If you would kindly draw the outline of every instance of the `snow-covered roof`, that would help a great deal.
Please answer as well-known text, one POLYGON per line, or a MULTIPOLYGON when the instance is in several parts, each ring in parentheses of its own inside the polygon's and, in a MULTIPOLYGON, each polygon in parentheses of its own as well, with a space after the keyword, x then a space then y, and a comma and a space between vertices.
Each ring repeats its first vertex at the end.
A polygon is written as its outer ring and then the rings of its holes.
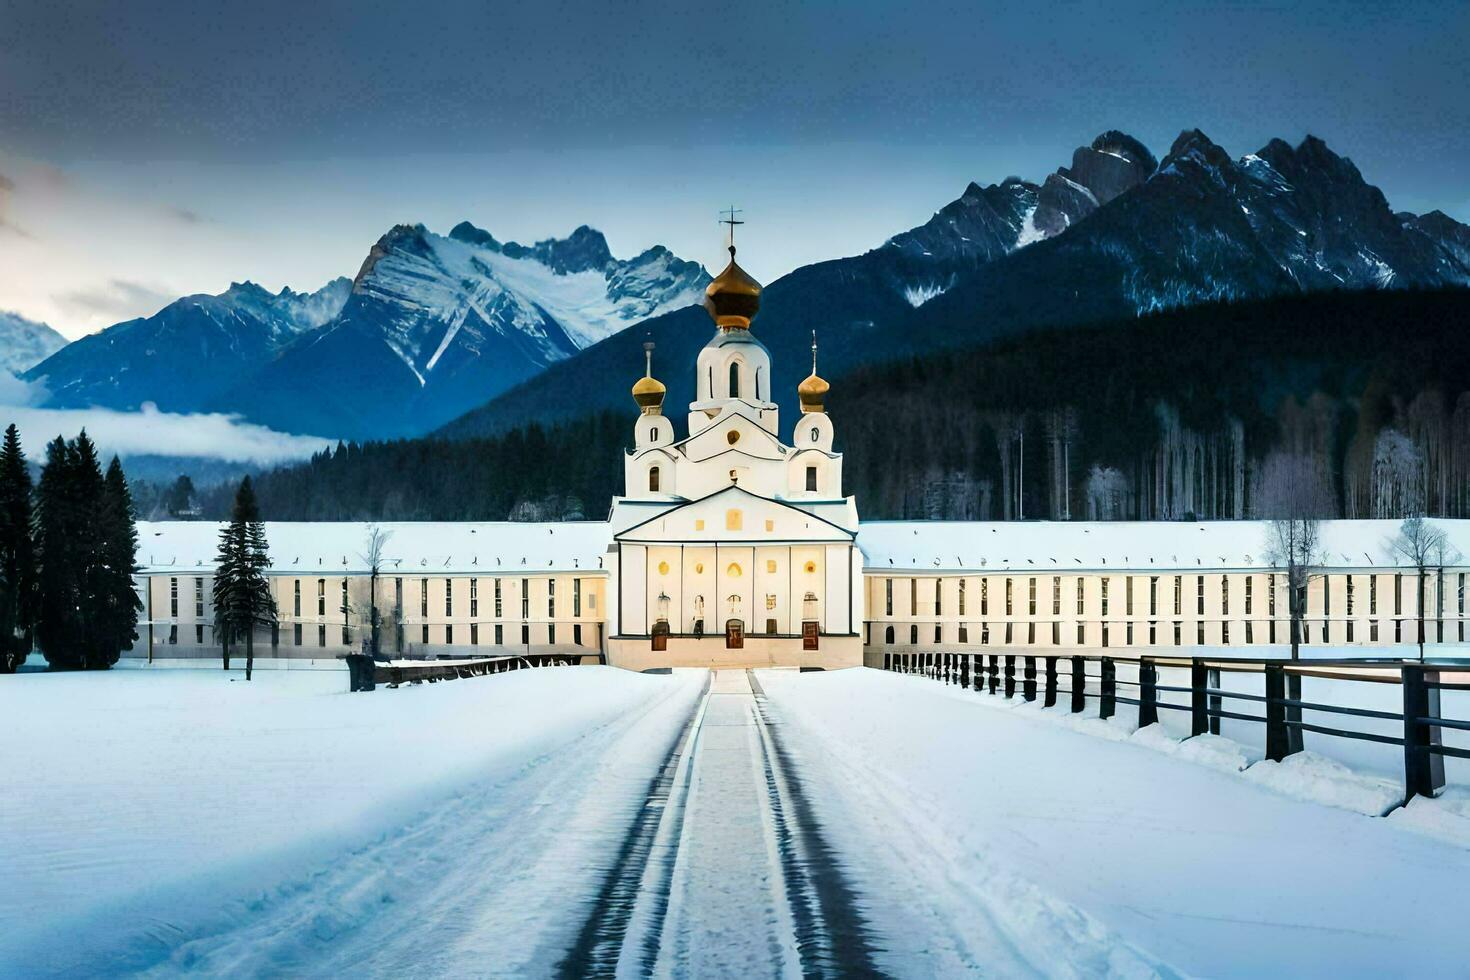
MULTIPOLYGON (((923 571, 966 570, 1073 571, 1115 569, 1146 570, 1265 570, 1272 566, 1266 555, 1269 521, 1164 522, 982 522, 904 521, 861 523, 858 539, 867 569, 877 571, 891 568, 923 571)), ((1399 533, 1399 520, 1342 520, 1322 522, 1324 567, 1362 568, 1405 565, 1403 558, 1393 553, 1390 543, 1399 533)), ((1470 556, 1470 520, 1430 520, 1446 532, 1454 554, 1470 556)), ((1451 563, 1463 566, 1465 557, 1451 563)))
MULTIPOLYGON (((377 526, 390 535, 383 546, 382 574, 505 574, 600 569, 613 534, 605 521, 550 523, 476 522, 383 522, 377 526)), ((370 570, 365 556, 370 524, 361 522, 266 522, 265 529, 274 572, 365 573, 370 570)), ((178 521, 172 522, 139 522, 138 562, 146 571, 161 574, 213 569, 222 524, 213 522, 178 521)))
MULTIPOLYGON (((857 539, 868 570, 980 571, 1217 570, 1265 570, 1273 567, 1266 556, 1269 522, 982 522, 906 521, 861 523, 857 539)), ((383 574, 503 574, 602 570, 617 527, 604 521, 548 523, 480 522, 387 522, 377 525, 390 535, 383 548, 383 574)), ((267 522, 266 531, 274 572, 366 573, 368 523, 359 522, 267 522)), ((139 522, 139 564, 149 573, 164 574, 213 569, 221 524, 201 521, 139 522)), ((1404 567, 1407 563, 1390 548, 1401 524, 1393 520, 1323 521, 1322 538, 1326 568, 1404 567)), ((1453 567, 1469 566, 1470 547, 1470 520, 1431 520, 1447 533, 1453 567)), ((675 505, 656 500, 646 516, 675 505)), ((826 517, 826 502, 805 509, 826 517)), ((624 517, 631 520, 639 508, 629 508, 624 517)))

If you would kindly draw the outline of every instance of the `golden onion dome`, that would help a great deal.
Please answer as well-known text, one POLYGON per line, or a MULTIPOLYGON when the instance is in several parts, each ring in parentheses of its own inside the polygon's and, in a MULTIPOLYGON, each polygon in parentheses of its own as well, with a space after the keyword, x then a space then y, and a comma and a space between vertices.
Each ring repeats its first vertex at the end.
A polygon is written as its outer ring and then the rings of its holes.
POLYGON ((798 395, 802 414, 825 412, 824 403, 825 396, 830 389, 830 384, 814 373, 798 385, 798 395))
POLYGON ((758 311, 761 285, 735 262, 735 248, 732 244, 729 248, 731 258, 726 268, 707 285, 704 306, 714 320, 717 327, 723 330, 749 329, 751 321, 758 311))
POLYGON ((798 395, 802 414, 823 413, 825 396, 830 389, 830 384, 817 374, 817 346, 815 330, 812 334, 812 373, 798 385, 798 395))
POLYGON ((646 363, 645 376, 641 378, 632 386, 631 393, 634 400, 644 415, 660 415, 666 392, 666 386, 651 375, 651 355, 655 345, 650 341, 644 344, 646 363))

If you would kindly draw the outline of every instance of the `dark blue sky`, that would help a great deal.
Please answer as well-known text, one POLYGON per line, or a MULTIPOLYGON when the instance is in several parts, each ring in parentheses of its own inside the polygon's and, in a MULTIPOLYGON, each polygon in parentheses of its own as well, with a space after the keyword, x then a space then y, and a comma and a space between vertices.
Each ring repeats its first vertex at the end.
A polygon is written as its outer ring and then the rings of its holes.
POLYGON ((26 267, 67 273, 23 289, 0 276, 0 307, 43 313, 74 334, 114 315, 62 299, 115 292, 119 311, 144 291, 220 290, 233 277, 311 288, 329 275, 352 273, 371 242, 394 221, 423 221, 442 230, 464 216, 506 238, 560 236, 582 221, 603 228, 619 255, 659 242, 709 265, 720 260, 714 212, 731 199, 748 209, 751 270, 767 280, 805 261, 861 251, 928 216, 974 180, 996 181, 1013 172, 1037 181, 1103 129, 1123 128, 1162 155, 1180 130, 1198 126, 1236 155, 1313 132, 1355 161, 1396 207, 1470 218, 1470 3, 1101 4, 629 3, 115 2, 0 2, 0 229, 0 250, 55 248, 26 267), (77 235, 130 239, 126 254, 77 235))

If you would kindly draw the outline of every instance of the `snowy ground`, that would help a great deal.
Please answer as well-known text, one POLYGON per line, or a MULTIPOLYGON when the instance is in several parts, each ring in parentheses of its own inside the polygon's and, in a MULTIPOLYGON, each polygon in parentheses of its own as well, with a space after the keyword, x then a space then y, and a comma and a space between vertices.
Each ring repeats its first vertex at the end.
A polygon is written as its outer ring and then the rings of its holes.
POLYGON ((458 940, 495 946, 495 962, 512 965, 559 954, 562 943, 546 936, 576 925, 578 895, 595 890, 598 862, 620 837, 653 769, 694 706, 704 672, 659 677, 586 666, 548 669, 351 695, 343 672, 262 671, 248 684, 219 670, 183 670, 17 675, 0 684, 0 712, 11 748, 0 757, 0 965, 0 975, 195 969, 252 976, 308 966, 319 976, 363 967, 385 977, 408 961, 427 968, 452 945, 438 931, 381 932, 385 912, 438 892, 437 908, 458 914, 458 940))
POLYGON ((862 898, 885 969, 897 975, 928 976, 970 971, 1006 975, 1277 975, 1460 974, 1470 956, 1470 936, 1460 926, 1460 897, 1470 876, 1470 851, 1340 807, 1288 798, 1222 762, 1240 751, 1224 739, 1207 739, 1190 752, 1158 752, 1156 729, 1135 736, 1075 730, 1044 711, 919 678, 863 669, 823 674, 757 673, 788 730, 797 769, 862 898))
POLYGON ((0 977, 107 974, 364 977, 582 974, 615 968, 618 976, 838 975, 876 970, 895 976, 1073 976, 1461 974, 1470 958, 1470 936, 1458 927, 1458 899, 1470 877, 1470 824, 1442 799, 1380 817, 1388 779, 1309 754, 1278 766, 1223 736, 1177 741, 1162 725, 1135 732, 1124 717, 1107 722, 885 672, 685 671, 658 677, 593 667, 545 669, 350 696, 343 672, 264 671, 250 684, 211 669, 12 676, 0 684, 0 712, 30 750, 0 754, 0 977))

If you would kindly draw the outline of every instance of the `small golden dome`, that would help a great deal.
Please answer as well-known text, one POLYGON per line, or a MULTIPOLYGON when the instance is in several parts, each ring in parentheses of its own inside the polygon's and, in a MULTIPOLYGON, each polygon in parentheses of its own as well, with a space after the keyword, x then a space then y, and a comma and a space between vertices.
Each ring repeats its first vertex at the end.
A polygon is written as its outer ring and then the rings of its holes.
POLYGON ((830 384, 817 374, 817 345, 815 331, 812 331, 812 373, 798 385, 798 396, 802 413, 824 413, 824 397, 830 389, 830 384))
POLYGON ((830 389, 830 384, 814 373, 798 385, 798 395, 802 413, 824 413, 824 397, 830 389))
POLYGON ((646 363, 646 374, 633 385, 630 393, 644 415, 660 415, 666 392, 666 386, 651 376, 651 355, 655 345, 651 341, 644 344, 646 363))
POLYGON ((723 330, 749 329, 751 321, 758 311, 762 285, 737 265, 735 258, 735 249, 732 244, 729 248, 731 258, 726 268, 707 286, 704 306, 714 320, 717 327, 723 330))

